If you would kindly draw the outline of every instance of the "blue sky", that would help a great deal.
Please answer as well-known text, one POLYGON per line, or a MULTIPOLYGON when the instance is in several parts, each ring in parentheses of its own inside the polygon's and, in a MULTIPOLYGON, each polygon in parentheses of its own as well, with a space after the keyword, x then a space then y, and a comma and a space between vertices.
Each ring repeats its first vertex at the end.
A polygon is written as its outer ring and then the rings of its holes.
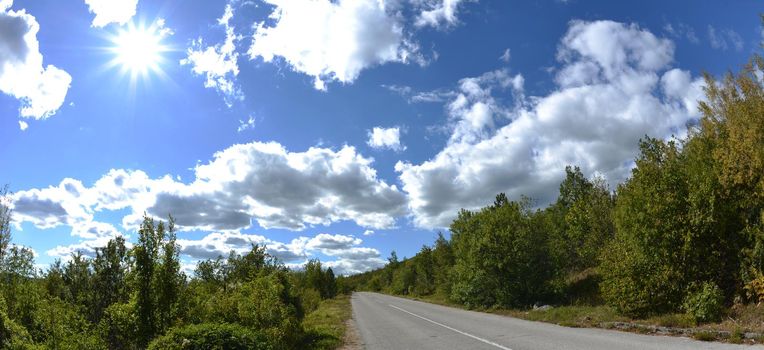
POLYGON ((0 0, 0 182, 11 186, 15 243, 34 248, 40 265, 78 250, 88 254, 116 234, 135 238, 136 224, 143 213, 158 217, 174 214, 180 229, 178 236, 187 264, 256 243, 265 244, 288 264, 297 265, 316 256, 344 274, 379 267, 392 250, 409 257, 447 228, 459 208, 475 209, 490 203, 497 192, 505 192, 512 198, 529 195, 541 206, 554 199, 566 165, 579 165, 588 176, 602 176, 613 186, 628 177, 640 136, 683 137, 686 124, 698 118, 697 101, 702 98, 702 71, 717 76, 740 67, 759 47, 762 37, 759 2, 621 1, 314 0, 197 1, 161 0, 0 0))

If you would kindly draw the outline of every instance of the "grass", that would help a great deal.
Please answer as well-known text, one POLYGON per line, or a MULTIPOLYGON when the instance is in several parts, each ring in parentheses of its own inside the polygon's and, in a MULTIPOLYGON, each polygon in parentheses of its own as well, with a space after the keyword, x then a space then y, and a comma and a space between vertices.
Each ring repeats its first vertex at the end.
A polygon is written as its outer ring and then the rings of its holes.
POLYGON ((531 310, 527 311, 513 310, 497 310, 498 313, 528 320, 559 324, 559 325, 571 327, 597 327, 601 324, 611 322, 626 322, 631 321, 627 318, 616 313, 614 309, 606 306, 562 306, 560 307, 555 307, 545 310, 531 310))
POLYGON ((303 327, 306 333, 305 349, 327 350, 336 349, 342 345, 346 329, 346 321, 351 318, 352 312, 350 302, 350 296, 346 295, 340 295, 334 298, 321 301, 317 309, 306 316, 303 321, 303 327))
POLYGON ((712 333, 707 331, 700 331, 693 334, 693 338, 697 340, 704 341, 712 341, 716 340, 716 336, 712 333))

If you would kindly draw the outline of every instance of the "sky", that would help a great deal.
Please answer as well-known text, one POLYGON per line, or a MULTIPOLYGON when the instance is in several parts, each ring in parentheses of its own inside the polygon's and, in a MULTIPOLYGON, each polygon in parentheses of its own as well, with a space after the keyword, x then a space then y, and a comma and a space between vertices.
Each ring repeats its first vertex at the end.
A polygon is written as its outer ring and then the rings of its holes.
POLYGON ((604 177, 612 188, 629 177, 640 139, 646 136, 668 139, 685 137, 687 125, 699 120, 698 101, 703 99, 704 72, 716 77, 739 69, 761 47, 761 1, 655 1, 321 0, 0 0, 0 183, 10 186, 14 243, 32 248, 41 267, 79 251, 88 256, 118 234, 134 242, 143 214, 160 219, 174 216, 185 270, 192 271, 195 262, 261 244, 290 267, 317 257, 340 274, 353 274, 382 266, 391 252, 410 257, 444 233, 461 208, 474 209, 490 204, 500 191, 515 200, 528 195, 539 208, 555 200, 566 165, 578 165, 586 175, 604 177))

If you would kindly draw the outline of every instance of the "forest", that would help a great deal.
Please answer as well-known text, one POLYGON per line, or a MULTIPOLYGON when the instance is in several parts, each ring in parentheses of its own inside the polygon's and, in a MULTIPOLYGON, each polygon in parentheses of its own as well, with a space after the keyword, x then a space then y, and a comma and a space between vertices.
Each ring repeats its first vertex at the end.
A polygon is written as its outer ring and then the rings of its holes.
POLYGON ((700 104, 702 118, 688 127, 686 137, 666 141, 648 137, 642 138, 631 176, 612 190, 600 177, 588 178, 576 167, 567 167, 556 201, 544 208, 538 208, 530 198, 510 199, 498 193, 493 204, 476 211, 461 210, 449 228, 450 240, 440 234, 434 246, 424 246, 414 257, 400 260, 394 252, 384 268, 350 277, 348 282, 356 289, 416 296, 431 296, 470 308, 512 308, 527 309, 534 305, 608 305, 622 315, 637 318, 676 312, 686 313, 698 323, 719 321, 729 306, 764 302, 764 96, 763 83, 764 59, 755 55, 740 73, 728 73, 720 82, 706 75, 705 101, 700 104))
POLYGON ((132 245, 119 236, 89 257, 77 253, 65 262, 57 261, 43 271, 36 267, 32 250, 11 243, 12 207, 0 201, 0 349, 310 349, 319 347, 321 335, 304 327, 302 321, 324 301, 357 289, 416 296, 435 295, 470 308, 526 308, 541 304, 570 305, 609 305, 625 316, 642 317, 670 312, 685 312, 699 323, 717 321, 729 305, 764 302, 764 94, 763 83, 764 59, 756 55, 743 70, 717 81, 706 75, 706 99, 700 104, 702 118, 688 127, 686 138, 667 140, 644 137, 630 177, 613 189, 600 177, 587 178, 577 166, 567 166, 556 201, 541 209, 529 198, 511 199, 499 193, 492 204, 476 211, 461 210, 449 228, 450 238, 441 234, 433 246, 425 246, 412 258, 400 259, 393 252, 385 268, 342 278, 312 259, 302 269, 290 270, 259 246, 252 246, 250 252, 199 262, 191 277, 182 272, 173 218, 163 222, 146 216, 132 245))

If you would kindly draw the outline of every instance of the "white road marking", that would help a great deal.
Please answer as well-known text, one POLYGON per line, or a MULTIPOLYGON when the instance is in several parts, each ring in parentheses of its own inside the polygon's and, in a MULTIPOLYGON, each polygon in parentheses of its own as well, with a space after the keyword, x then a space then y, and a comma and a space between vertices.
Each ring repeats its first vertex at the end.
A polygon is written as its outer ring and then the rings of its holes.
POLYGON ((500 349, 507 350, 513 350, 509 348, 488 340, 479 337, 466 332, 464 332, 446 325, 440 323, 427 318, 416 314, 391 304, 387 304, 391 307, 416 317, 445 328, 461 334, 472 338, 482 342, 496 347, 500 349))

